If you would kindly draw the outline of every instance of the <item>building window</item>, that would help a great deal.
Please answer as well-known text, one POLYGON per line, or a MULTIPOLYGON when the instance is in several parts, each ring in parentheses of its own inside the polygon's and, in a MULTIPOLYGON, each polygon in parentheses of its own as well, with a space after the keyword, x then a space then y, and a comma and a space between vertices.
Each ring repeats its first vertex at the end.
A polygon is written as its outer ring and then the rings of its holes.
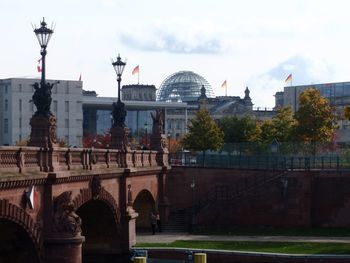
POLYGON ((65 141, 68 146, 69 144, 69 136, 67 134, 65 137, 65 141))
POLYGON ((176 129, 181 129, 181 120, 177 119, 176 119, 175 123, 176 125, 176 129))
POLYGON ((8 93, 8 87, 9 86, 5 85, 5 93, 8 93))
POLYGON ((65 128, 69 128, 69 119, 65 119, 65 128))
POLYGON ((19 92, 22 92, 22 84, 19 84, 19 92))
POLYGON ((57 94, 58 87, 58 83, 55 83, 53 89, 53 93, 56 94, 57 94))
POLYGON ((20 99, 19 102, 19 111, 22 111, 22 99, 20 99))
POLYGON ((7 111, 8 111, 8 101, 9 100, 5 99, 4 110, 7 111))
POLYGON ((77 142, 78 145, 76 146, 80 146, 82 143, 82 136, 76 136, 77 142))
POLYGON ((167 129, 171 129, 172 127, 171 123, 171 119, 168 119, 167 122, 167 129))
POLYGON ((77 112, 81 112, 82 110, 82 102, 80 101, 79 100, 76 104, 77 109, 76 107, 77 112))
POLYGON ((67 81, 66 90, 66 94, 69 94, 69 83, 67 81))
POLYGON ((65 112, 69 112, 69 101, 65 101, 65 112))
POLYGON ((9 123, 8 119, 4 119, 4 132, 6 135, 9 131, 9 123))
POLYGON ((79 129, 83 129, 83 120, 82 119, 78 119, 76 120, 77 126, 79 129))
POLYGON ((58 104, 56 100, 54 100, 53 103, 53 111, 56 112, 57 112, 58 108, 58 104))

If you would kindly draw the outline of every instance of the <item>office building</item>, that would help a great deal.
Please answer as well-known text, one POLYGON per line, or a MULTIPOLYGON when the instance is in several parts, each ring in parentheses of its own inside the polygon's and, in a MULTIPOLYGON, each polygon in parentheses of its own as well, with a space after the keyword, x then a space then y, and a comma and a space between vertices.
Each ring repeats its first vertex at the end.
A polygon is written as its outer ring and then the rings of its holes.
MULTIPOLYGON (((0 145, 14 145, 19 142, 29 139, 31 128, 29 123, 32 116, 36 112, 36 107, 32 101, 32 97, 34 93, 34 88, 32 85, 36 82, 40 83, 40 79, 20 78, 0 79, 0 107, 3 107, 0 111, 0 145)), ((52 91, 52 97, 51 112, 57 117, 57 137, 65 142, 69 145, 76 146, 80 146, 82 141, 82 125, 83 121, 82 106, 82 81, 56 80, 48 80, 49 83, 54 83, 52 91)))

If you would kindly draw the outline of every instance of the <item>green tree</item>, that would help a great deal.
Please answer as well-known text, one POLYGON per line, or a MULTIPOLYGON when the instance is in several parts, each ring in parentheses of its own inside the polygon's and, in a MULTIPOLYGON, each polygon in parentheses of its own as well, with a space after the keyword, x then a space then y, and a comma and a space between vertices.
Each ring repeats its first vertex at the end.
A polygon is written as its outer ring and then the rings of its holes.
POLYGON ((257 125, 255 121, 249 116, 244 116, 243 118, 239 118, 235 116, 228 117, 224 117, 218 121, 219 128, 223 131, 224 135, 224 139, 225 143, 230 143, 247 142, 256 141, 259 134, 259 130, 257 125))
POLYGON ((182 138, 181 143, 184 148, 194 151, 203 151, 203 159, 204 161, 205 151, 210 150, 214 151, 218 150, 222 147, 224 139, 223 132, 219 128, 212 118, 207 110, 203 109, 198 111, 194 119, 192 119, 188 126, 188 133, 182 138))
POLYGON ((345 118, 345 119, 350 120, 350 106, 346 106, 344 109, 343 114, 345 118))
POLYGON ((262 142, 271 143, 275 138, 279 142, 284 142, 293 141, 295 133, 296 121, 293 115, 292 107, 285 107, 277 109, 277 114, 270 120, 265 121, 261 126, 261 133, 260 137, 262 142))
POLYGON ((334 108, 330 106, 328 102, 325 98, 321 96, 319 90, 312 88, 308 88, 301 93, 299 99, 299 110, 295 114, 295 118, 297 122, 296 127, 296 135, 299 140, 305 142, 309 142, 313 144, 317 142, 323 143, 327 143, 331 142, 334 138, 335 131, 336 127, 336 117, 335 113, 334 108))

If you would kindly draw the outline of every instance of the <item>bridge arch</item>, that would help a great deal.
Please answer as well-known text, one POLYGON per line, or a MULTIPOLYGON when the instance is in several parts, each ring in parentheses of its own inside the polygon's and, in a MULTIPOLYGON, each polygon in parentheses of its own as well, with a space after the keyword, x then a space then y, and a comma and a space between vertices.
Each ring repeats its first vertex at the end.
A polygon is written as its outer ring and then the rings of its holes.
POLYGON ((82 205, 92 200, 98 200, 103 202, 111 209, 116 224, 119 225, 120 223, 120 210, 114 197, 107 191, 102 187, 98 196, 93 197, 92 192, 90 189, 81 189, 79 194, 75 197, 73 201, 76 212, 82 205))
POLYGON ((102 187, 98 195, 99 196, 94 196, 91 189, 82 189, 73 201, 76 212, 82 219, 82 235, 85 236, 85 241, 83 244, 83 261, 91 262, 97 260, 97 259, 109 262, 109 257, 118 254, 121 250, 121 231, 120 212, 117 204, 113 196, 102 187))
POLYGON ((155 199, 151 192, 146 189, 144 189, 139 192, 134 200, 133 205, 134 210, 138 213, 138 216, 136 220, 136 230, 141 232, 146 231, 151 231, 150 228, 151 230, 150 214, 156 212, 156 204, 155 199))
POLYGON ((37 226, 29 215, 24 210, 5 199, 0 199, 0 234, 1 232, 0 239, 0 262, 23 262, 24 259, 27 262, 40 262, 41 258, 40 250, 41 246, 41 234, 37 226), (5 251, 1 251, 1 249, 7 249, 11 257, 7 259, 5 251), (14 251, 10 252, 12 248, 14 251), (7 246, 11 243, 11 246, 7 246))

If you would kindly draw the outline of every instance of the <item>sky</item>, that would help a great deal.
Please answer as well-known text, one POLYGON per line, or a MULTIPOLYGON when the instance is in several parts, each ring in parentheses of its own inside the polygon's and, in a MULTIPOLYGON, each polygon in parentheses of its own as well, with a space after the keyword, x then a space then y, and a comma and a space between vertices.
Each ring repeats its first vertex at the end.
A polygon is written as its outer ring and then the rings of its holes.
POLYGON ((117 96, 117 88, 116 75, 110 61, 119 55, 127 62, 122 78, 122 85, 138 83, 137 76, 130 73, 139 64, 141 84, 152 84, 159 88, 162 82, 170 75, 178 71, 189 70, 201 75, 209 82, 217 96, 225 96, 225 89, 221 88, 222 83, 227 79, 227 95, 244 97, 245 86, 249 87, 254 107, 274 107, 274 93, 283 90, 287 76, 292 73, 292 85, 299 85, 317 83, 350 81, 350 21, 349 16, 350 0, 243 0, 97 0, 0 0, 0 30, 1 34, 0 55, 0 79, 15 77, 41 77, 37 70, 37 62, 40 57, 40 47, 33 31, 32 24, 39 26, 43 16, 50 27, 53 22, 55 29, 48 47, 46 72, 47 78, 55 79, 78 80, 81 73, 84 90, 95 90, 99 96, 117 96))

